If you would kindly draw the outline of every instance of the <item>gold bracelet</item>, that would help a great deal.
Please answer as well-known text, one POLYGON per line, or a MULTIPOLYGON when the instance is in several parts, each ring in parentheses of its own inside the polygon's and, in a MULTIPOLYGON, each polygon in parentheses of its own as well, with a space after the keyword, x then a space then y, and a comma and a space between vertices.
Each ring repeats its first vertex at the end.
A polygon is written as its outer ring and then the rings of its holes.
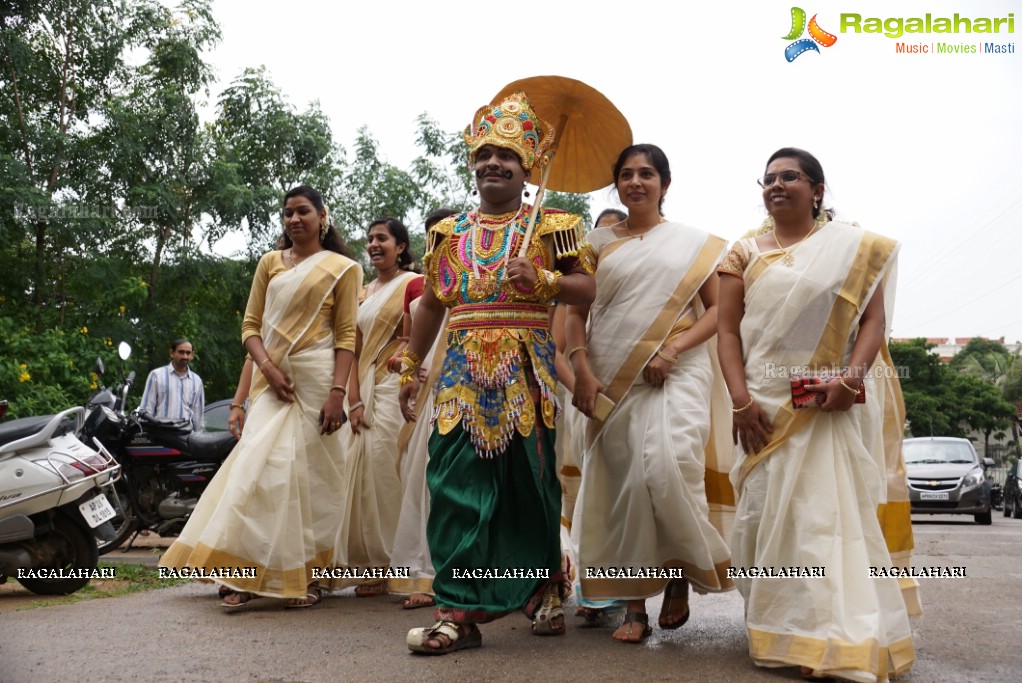
POLYGON ((245 408, 243 404, 237 403, 231 403, 229 407, 233 409, 237 408, 242 410, 245 411, 245 408))
POLYGON ((413 352, 411 352, 407 347, 402 350, 401 357, 403 368, 410 368, 412 372, 418 369, 422 363, 422 358, 413 352))
POLYGON ((749 403, 744 406, 740 408, 736 408, 732 407, 732 413, 739 413, 744 411, 751 407, 755 401, 751 397, 749 403))
POLYGON ((839 384, 846 389, 852 393, 856 396, 860 395, 862 389, 856 389, 849 385, 845 383, 844 378, 839 380, 839 384))
POLYGON ((271 361, 270 357, 268 357, 258 364, 258 367, 261 369, 267 362, 271 362, 271 361))
POLYGON ((345 394, 347 393, 347 388, 341 385, 334 385, 330 387, 329 391, 331 392, 337 390, 335 391, 340 391, 345 394))
POLYGON ((558 271, 551 271, 544 269, 539 269, 537 272, 537 279, 533 287, 534 295, 541 301, 548 301, 556 297, 560 289, 560 279, 563 275, 558 271))
POLYGON ((670 356, 661 348, 657 351, 656 355, 669 363, 673 365, 677 362, 678 358, 670 356))
POLYGON ((573 354, 579 351, 585 351, 588 353, 586 346, 576 346, 569 350, 565 355, 566 360, 570 363, 571 362, 571 358, 573 354))
POLYGON ((358 408, 363 408, 364 410, 364 404, 361 400, 351 405, 349 405, 348 411, 349 413, 354 410, 358 408))

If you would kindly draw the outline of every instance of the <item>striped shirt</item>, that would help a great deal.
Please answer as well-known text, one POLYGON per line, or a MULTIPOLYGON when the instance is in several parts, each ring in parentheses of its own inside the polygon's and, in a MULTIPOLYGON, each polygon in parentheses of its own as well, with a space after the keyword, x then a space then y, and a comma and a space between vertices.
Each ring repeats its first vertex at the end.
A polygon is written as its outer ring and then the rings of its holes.
POLYGON ((204 391, 201 378, 194 372, 189 369, 184 376, 178 375, 171 364, 153 370, 149 375, 139 410, 147 412, 158 418, 190 420, 194 431, 199 432, 204 430, 204 391))

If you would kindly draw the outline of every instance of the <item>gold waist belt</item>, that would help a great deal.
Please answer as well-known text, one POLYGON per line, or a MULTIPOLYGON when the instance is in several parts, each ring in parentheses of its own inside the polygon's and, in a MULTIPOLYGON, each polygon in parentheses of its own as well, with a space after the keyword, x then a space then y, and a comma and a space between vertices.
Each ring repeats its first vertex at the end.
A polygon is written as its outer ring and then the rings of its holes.
POLYGON ((497 303, 495 304, 464 304, 452 308, 448 325, 449 331, 487 328, 518 328, 549 329, 549 307, 544 304, 520 303, 497 303))

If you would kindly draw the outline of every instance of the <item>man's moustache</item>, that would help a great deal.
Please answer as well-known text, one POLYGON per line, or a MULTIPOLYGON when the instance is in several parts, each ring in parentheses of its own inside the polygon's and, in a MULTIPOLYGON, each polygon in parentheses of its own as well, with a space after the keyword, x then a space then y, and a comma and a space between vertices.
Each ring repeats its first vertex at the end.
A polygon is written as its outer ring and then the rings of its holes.
MULTIPOLYGON (((513 171, 509 170, 504 170, 502 171, 498 171, 496 172, 505 178, 505 179, 510 180, 513 178, 513 171)), ((481 179, 486 175, 492 172, 492 171, 484 169, 480 169, 476 171, 476 178, 481 179)))

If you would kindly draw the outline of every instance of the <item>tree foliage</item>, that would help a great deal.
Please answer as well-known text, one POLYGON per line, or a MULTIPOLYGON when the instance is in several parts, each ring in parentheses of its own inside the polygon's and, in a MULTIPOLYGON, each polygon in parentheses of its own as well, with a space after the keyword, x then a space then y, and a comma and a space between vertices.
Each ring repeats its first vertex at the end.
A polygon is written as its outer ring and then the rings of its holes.
MULTIPOLYGON (((82 402, 99 385, 132 368, 143 377, 151 368, 166 364, 169 341, 188 336, 197 349, 193 367, 203 377, 209 401, 232 395, 244 356, 239 330, 257 257, 274 246, 281 233, 282 195, 298 184, 312 185, 323 193, 336 227, 361 257, 365 228, 374 218, 393 215, 409 225, 415 254, 422 255, 421 218, 442 205, 459 211, 470 207, 472 182, 461 132, 445 132, 424 112, 416 121, 418 155, 406 170, 390 163, 367 125, 360 130, 349 155, 333 138, 329 120, 315 101, 302 108, 291 103, 260 65, 244 69, 208 106, 215 75, 203 57, 222 37, 208 0, 183 0, 172 8, 157 0, 21 0, 0 17, 0 340, 0 397, 10 400, 12 417, 53 412, 82 402), (230 236, 242 236, 245 247, 230 259, 210 254, 212 245, 230 236), (121 339, 133 345, 133 357, 123 367, 114 350, 121 339), (98 356, 114 376, 100 379, 91 372, 98 356)), ((547 204, 588 215, 588 198, 550 193, 547 204)))

